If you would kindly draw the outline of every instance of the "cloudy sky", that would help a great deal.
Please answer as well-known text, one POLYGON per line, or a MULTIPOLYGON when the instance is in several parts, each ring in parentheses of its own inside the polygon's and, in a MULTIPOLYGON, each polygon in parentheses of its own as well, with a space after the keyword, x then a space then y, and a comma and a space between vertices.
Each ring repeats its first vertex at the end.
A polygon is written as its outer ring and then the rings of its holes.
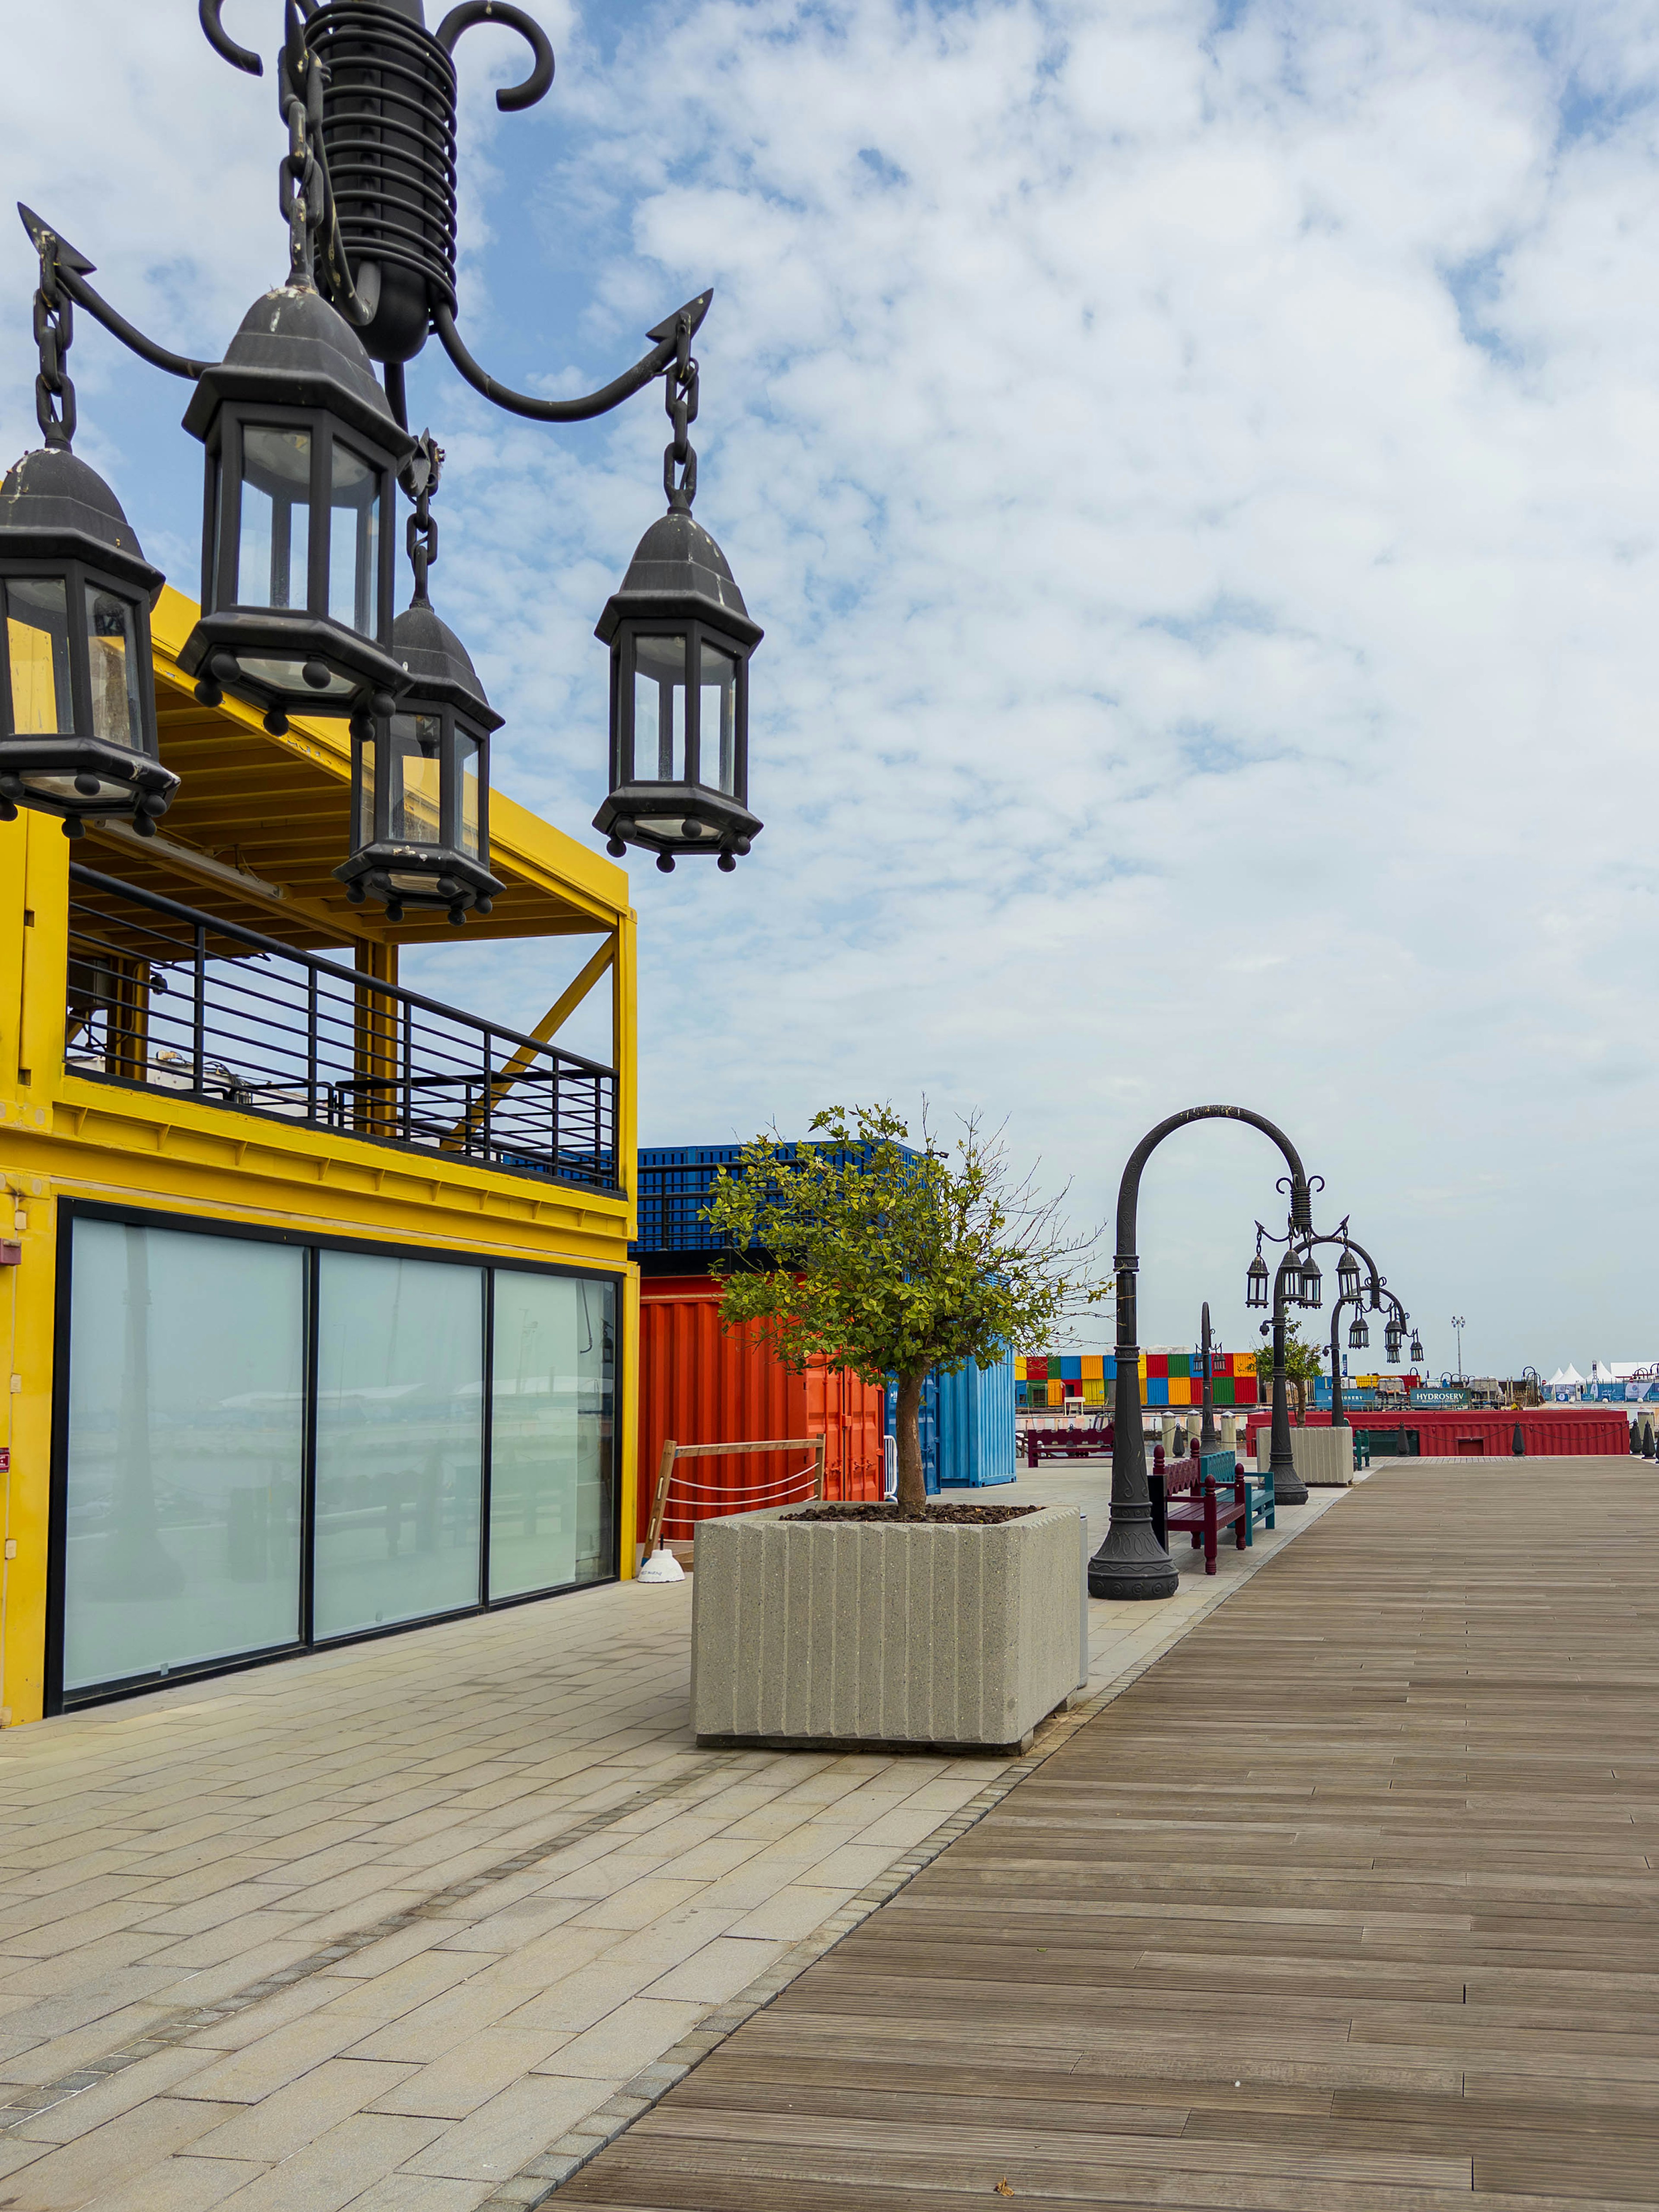
MULTIPOLYGON (((722 1141, 857 1098, 986 1113, 1085 1222, 1109 1215, 1124 1155, 1151 1122, 1200 1099, 1240 1102, 1284 1122, 1421 1324, 1434 1370, 1455 1364, 1454 1312, 1472 1369, 1659 1356, 1653 1121, 1659 1004, 1653 969, 1659 605, 1659 34, 1632 0, 1560 7, 884 0, 532 0, 559 53, 555 91, 528 115, 498 117, 489 93, 522 70, 519 42, 488 28, 463 42, 463 330, 497 375, 554 393, 589 389, 637 356, 645 329, 706 284, 699 516, 720 539, 767 637, 754 664, 751 797, 768 829, 734 876, 630 859, 641 924, 641 1135, 651 1143, 722 1141)), ((9 58, 5 179, 98 264, 100 287, 165 342, 211 354, 283 264, 273 94, 211 56, 190 0, 0 0, 9 58)), ((411 374, 411 410, 448 448, 437 597, 507 716, 496 781, 582 837, 603 791, 605 660, 591 627, 660 498, 658 397, 574 431, 514 422, 473 400, 432 345, 411 374)), ((1238 1347, 1253 1220, 1283 1212, 1264 1141, 1213 1127, 1172 1141, 1148 1172, 1141 1216, 1143 1337, 1188 1340, 1203 1297, 1238 1347)), ((83 453, 112 478, 152 557, 194 589, 199 450, 178 428, 183 387, 126 360, 83 315, 76 331, 83 453)), ((568 955, 476 946, 429 956, 424 982, 506 1018, 532 1021, 563 982, 568 955)), ((33 444, 27 245, 0 226, 0 443, 33 444)), ((234 34, 273 51, 278 0, 226 0, 234 34)))

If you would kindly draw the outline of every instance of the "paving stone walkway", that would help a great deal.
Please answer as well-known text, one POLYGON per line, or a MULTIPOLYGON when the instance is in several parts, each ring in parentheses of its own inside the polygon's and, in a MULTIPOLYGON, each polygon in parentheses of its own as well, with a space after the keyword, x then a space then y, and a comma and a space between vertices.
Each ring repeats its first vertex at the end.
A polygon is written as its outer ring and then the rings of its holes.
MULTIPOLYGON (((1342 1494, 1324 1492, 1243 1555, 1226 1549, 1214 1579, 1184 1550, 1182 1591, 1162 1606, 1091 1605, 1091 1704, 1048 1725, 1026 1760, 699 1752, 685 1727, 691 1587, 618 1586, 164 1692, 10 1732, 0 1739, 0 2212, 455 2212, 534 2203, 974 1822, 1108 1699, 1342 1494)), ((1104 1470, 1026 1478, 1021 1493, 1081 1504, 1104 1531, 1104 1470)))

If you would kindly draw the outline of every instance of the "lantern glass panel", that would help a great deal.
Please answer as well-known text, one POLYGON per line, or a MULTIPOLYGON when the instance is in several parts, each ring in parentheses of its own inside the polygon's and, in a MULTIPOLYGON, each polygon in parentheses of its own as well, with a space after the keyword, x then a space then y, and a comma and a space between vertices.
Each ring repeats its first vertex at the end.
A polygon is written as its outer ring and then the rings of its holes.
POLYGON ((441 781, 442 719, 435 715, 394 715, 391 720, 392 768, 388 835, 393 842, 433 845, 441 843, 441 781))
POLYGON ((456 739, 459 793, 459 835, 460 852, 473 859, 480 859, 482 838, 481 806, 481 747, 477 740, 459 731, 456 739))
POLYGON ((700 647, 699 781, 732 797, 736 793, 736 719, 738 661, 733 654, 704 639, 700 647))
POLYGON ((647 635, 637 636, 635 646, 634 713, 635 777, 638 780, 683 782, 686 780, 687 641, 684 635, 647 635))
POLYGON ((377 629, 380 501, 380 473, 371 463, 337 440, 331 455, 329 564, 329 613, 337 622, 365 635, 375 635, 377 629))
POLYGON ((240 534, 235 602, 242 605, 304 610, 308 602, 311 439, 309 431, 250 425, 243 428, 240 534))
POLYGON ((72 728, 69 630, 65 586, 58 578, 13 578, 3 586, 11 702, 11 729, 16 734, 51 734, 72 728))
POLYGON ((133 605, 118 595, 88 584, 86 593, 94 735, 98 738, 137 750, 142 748, 143 734, 133 605))
POLYGON ((360 739, 357 747, 358 771, 358 815, 356 842, 360 848, 375 842, 375 805, 377 742, 371 737, 360 739))

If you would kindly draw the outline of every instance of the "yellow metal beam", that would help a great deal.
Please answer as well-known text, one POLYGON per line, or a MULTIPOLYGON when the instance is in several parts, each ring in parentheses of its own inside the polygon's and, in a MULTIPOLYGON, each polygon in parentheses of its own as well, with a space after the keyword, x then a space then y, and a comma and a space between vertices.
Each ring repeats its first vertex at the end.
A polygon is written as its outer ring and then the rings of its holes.
MULTIPOLYGON (((540 1043, 548 1043, 613 963, 617 952, 617 939, 608 938, 530 1034, 540 1043)), ((528 1046, 521 1046, 506 1062, 490 1086, 488 1100, 481 1100, 465 1115, 451 1133, 450 1141, 459 1145, 483 1118, 487 1105, 490 1111, 515 1081, 531 1065, 535 1056, 528 1046)))

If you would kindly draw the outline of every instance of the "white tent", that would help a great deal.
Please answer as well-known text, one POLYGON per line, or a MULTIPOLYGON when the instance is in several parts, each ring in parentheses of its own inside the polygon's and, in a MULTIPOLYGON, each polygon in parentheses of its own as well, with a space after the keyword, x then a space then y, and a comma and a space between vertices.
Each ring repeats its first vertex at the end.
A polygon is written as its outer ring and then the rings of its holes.
POLYGON ((1550 1379, 1547 1387, 1553 1389, 1570 1390, 1584 1388, 1585 1379, 1570 1362, 1565 1369, 1558 1370, 1550 1379))

